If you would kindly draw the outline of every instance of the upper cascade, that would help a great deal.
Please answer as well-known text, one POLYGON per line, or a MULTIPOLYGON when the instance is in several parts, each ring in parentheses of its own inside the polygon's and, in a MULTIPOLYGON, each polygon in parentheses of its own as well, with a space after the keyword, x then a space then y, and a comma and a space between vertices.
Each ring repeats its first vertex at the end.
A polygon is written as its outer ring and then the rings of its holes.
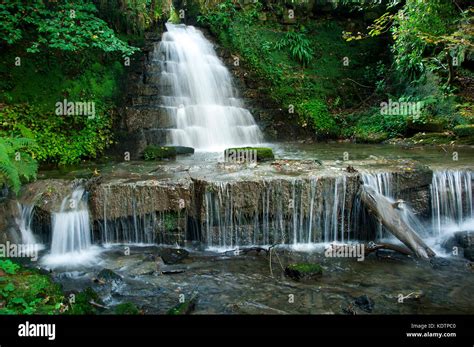
POLYGON ((177 25, 166 23, 167 31, 163 34, 162 41, 155 46, 150 63, 159 65, 160 76, 157 83, 161 94, 160 102, 170 118, 174 119, 174 127, 169 129, 170 133, 169 144, 193 147, 203 151, 219 151, 232 146, 256 145, 262 141, 262 134, 252 115, 243 105, 232 85, 232 80, 230 72, 218 58, 212 45, 204 36, 202 32, 191 26, 177 25))

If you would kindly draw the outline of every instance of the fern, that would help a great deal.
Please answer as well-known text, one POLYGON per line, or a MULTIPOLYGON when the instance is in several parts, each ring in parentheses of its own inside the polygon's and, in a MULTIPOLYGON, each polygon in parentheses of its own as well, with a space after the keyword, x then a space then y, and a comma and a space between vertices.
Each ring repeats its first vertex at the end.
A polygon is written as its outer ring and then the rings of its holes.
POLYGON ((36 178, 38 168, 38 164, 31 156, 28 152, 37 145, 33 139, 26 138, 0 137, 0 183, 6 184, 10 188, 17 194, 20 190, 22 181, 29 181, 36 178))
POLYGON ((306 66, 310 63, 313 58, 314 53, 312 48, 310 40, 306 38, 305 34, 296 32, 287 32, 284 37, 275 44, 275 48, 279 50, 286 48, 288 48, 291 57, 296 60, 304 66, 306 66))

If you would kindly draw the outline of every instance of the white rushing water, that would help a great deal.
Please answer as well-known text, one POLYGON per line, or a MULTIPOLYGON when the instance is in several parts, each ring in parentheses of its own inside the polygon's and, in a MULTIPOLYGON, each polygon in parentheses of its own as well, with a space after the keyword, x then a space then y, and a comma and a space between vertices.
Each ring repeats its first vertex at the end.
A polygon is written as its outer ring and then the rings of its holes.
POLYGON ((46 256, 43 260, 45 264, 52 267, 64 265, 80 265, 94 261, 98 252, 98 247, 92 246, 91 237, 91 223, 87 203, 83 198, 85 192, 84 188, 80 187, 74 190, 70 195, 63 199, 60 211, 52 214, 52 241, 50 254, 46 256))
POLYGON ((433 233, 438 236, 444 236, 452 234, 454 231, 469 230, 474 230, 474 214, 472 186, 473 175, 471 171, 459 170, 434 171, 431 188, 432 210, 432 223, 433 233))
POLYGON ((28 245, 32 245, 37 243, 36 239, 32 231, 32 225, 34 205, 25 205, 18 203, 19 217, 17 221, 18 226, 20 230, 22 241, 22 243, 28 245))
POLYGON ((175 118, 176 128, 170 129, 172 145, 179 145, 193 147, 198 150, 209 151, 219 151, 232 146, 254 145, 261 142, 262 135, 251 114, 237 97, 232 84, 231 74, 219 59, 211 43, 203 36, 202 32, 191 26, 167 24, 167 31, 163 35, 162 41, 154 51, 152 60, 159 63, 161 73, 159 81, 160 89, 166 93, 162 97, 162 102, 171 117, 175 118))

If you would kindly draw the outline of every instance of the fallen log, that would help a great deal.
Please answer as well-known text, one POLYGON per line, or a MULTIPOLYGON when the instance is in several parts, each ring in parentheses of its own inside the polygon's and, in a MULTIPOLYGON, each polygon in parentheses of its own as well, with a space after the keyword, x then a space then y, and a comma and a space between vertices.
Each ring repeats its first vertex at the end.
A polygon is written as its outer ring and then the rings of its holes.
POLYGON ((424 242, 408 223, 404 219, 401 210, 386 197, 378 193, 373 188, 363 185, 361 187, 361 199, 368 211, 380 221, 388 230, 411 250, 418 258, 428 259, 436 255, 424 242))
POLYGON ((412 256, 413 252, 410 250, 404 247, 386 243, 376 243, 378 244, 373 243, 373 244, 370 243, 364 247, 364 255, 366 256, 371 253, 381 249, 385 249, 392 250, 407 256, 412 256))

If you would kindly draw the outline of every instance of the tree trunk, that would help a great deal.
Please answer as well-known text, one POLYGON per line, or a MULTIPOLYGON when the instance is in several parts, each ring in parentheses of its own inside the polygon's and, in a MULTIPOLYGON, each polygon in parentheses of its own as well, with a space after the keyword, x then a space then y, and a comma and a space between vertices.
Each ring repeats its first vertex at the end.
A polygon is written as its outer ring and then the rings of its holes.
POLYGON ((391 202, 384 196, 376 192, 370 187, 366 186, 362 186, 361 195, 361 200, 365 205, 369 212, 373 215, 396 237, 410 249, 411 249, 418 258, 428 259, 436 255, 424 242, 412 228, 403 219, 401 210, 393 206, 391 202))

